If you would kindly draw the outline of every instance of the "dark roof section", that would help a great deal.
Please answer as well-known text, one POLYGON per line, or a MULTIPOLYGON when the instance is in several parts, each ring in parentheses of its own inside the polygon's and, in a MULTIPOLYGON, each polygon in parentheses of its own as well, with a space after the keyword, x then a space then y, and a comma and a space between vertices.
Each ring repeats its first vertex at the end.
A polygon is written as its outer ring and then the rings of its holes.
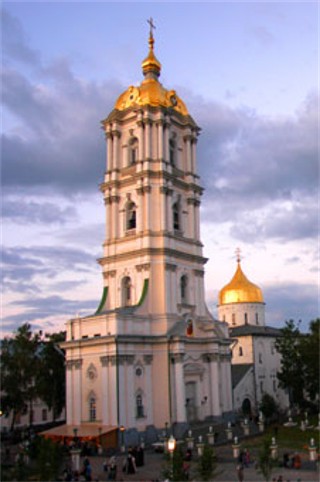
POLYGON ((232 328, 229 331, 231 337, 235 337, 252 335, 257 336, 268 336, 275 337, 282 336, 282 332, 281 329, 271 327, 267 326, 261 326, 251 325, 247 324, 249 325, 244 325, 232 328))
POLYGON ((235 388, 245 375, 252 369, 253 365, 254 364, 233 364, 235 365, 231 365, 232 386, 232 388, 235 388))

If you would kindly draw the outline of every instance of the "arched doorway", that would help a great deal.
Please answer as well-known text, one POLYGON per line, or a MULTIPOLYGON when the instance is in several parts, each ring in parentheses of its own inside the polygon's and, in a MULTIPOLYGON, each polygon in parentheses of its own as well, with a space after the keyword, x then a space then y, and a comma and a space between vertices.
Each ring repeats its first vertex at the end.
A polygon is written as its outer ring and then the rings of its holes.
POLYGON ((242 411, 244 415, 251 415, 251 403, 248 397, 243 400, 242 407, 242 411))

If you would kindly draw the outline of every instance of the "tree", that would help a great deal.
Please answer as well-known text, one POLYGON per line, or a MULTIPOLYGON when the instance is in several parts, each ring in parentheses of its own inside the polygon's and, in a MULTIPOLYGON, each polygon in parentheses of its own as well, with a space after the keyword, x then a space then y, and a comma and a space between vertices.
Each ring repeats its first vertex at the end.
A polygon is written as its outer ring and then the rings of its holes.
POLYGON ((262 474, 264 477, 266 482, 270 480, 273 469, 277 466, 277 461, 272 458, 271 455, 271 439, 267 438, 263 440, 263 444, 261 450, 259 451, 258 458, 258 472, 262 474))
POLYGON ((46 336, 48 340, 41 344, 39 374, 37 383, 38 395, 47 405, 49 409, 53 411, 53 422, 60 415, 65 405, 65 360, 63 351, 59 348, 58 344, 63 341, 65 341, 65 332, 62 332, 46 336))
POLYGON ((296 324, 293 320, 286 322, 286 326, 281 330, 283 335, 276 340, 275 346, 281 357, 281 369, 277 376, 282 388, 288 389, 289 393, 289 399, 291 404, 298 404, 302 409, 305 405, 305 393, 311 400, 315 400, 319 394, 319 344, 320 318, 311 321, 309 326, 310 332, 306 334, 300 333, 299 323, 296 324))
POLYGON ((304 368, 304 377, 305 389, 311 400, 315 400, 319 394, 319 382, 320 378, 319 367, 320 353, 319 355, 320 339, 320 318, 311 321, 309 327, 310 333, 302 336, 300 342, 300 352, 304 368))
POLYGON ((33 334, 30 325, 27 323, 19 327, 14 338, 4 338, 1 347, 1 371, 2 411, 8 415, 12 412, 12 418, 11 429, 13 429, 15 424, 16 418, 19 413, 25 413, 29 404, 30 415, 29 424, 32 424, 32 406, 36 396, 36 387, 35 382, 38 372, 39 365, 38 364, 37 351, 40 337, 39 334, 33 334))
POLYGON ((172 455, 167 454, 167 463, 165 468, 163 471, 163 476, 173 482, 186 481, 188 480, 188 475, 184 468, 184 458, 182 452, 177 446, 172 455))
POLYGON ((273 397, 267 393, 266 392, 263 396, 259 406, 259 408, 267 419, 272 417, 277 411, 278 409, 277 404, 273 397))
POLYGON ((299 322, 297 326, 293 320, 286 321, 286 326, 281 330, 282 336, 278 337, 275 343, 275 347, 281 356, 281 369, 277 374, 280 386, 284 389, 288 389, 289 395, 289 400, 290 404, 297 404, 302 407, 304 398, 303 392, 304 386, 304 379, 303 364, 299 347, 300 347, 301 334, 299 328, 299 322))
POLYGON ((199 476, 199 480, 204 481, 208 481, 212 480, 217 475, 216 470, 216 460, 213 448, 209 445, 205 445, 204 447, 202 456, 199 458, 197 466, 197 475, 199 476))

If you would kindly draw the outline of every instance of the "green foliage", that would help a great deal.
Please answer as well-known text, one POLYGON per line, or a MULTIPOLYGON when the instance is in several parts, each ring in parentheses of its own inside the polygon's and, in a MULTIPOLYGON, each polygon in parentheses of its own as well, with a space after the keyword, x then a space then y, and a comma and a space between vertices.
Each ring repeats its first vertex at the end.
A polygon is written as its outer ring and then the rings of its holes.
MULTIPOLYGON (((50 409, 53 408, 55 416, 60 413, 65 403, 65 380, 64 357, 61 351, 57 351, 56 344, 64 339, 64 333, 60 333, 49 336, 48 341, 42 341, 40 333, 32 333, 30 324, 26 323, 19 327, 13 337, 4 339, 1 346, 1 408, 4 414, 8 415, 12 412, 12 420, 11 429, 13 430, 17 415, 27 413, 31 414, 34 401, 39 397, 43 399, 50 409)), ((29 417, 29 425, 33 423, 29 417)))
POLYGON ((215 456, 213 448, 209 445, 205 445, 202 456, 200 456, 198 461, 197 468, 197 474, 201 481, 206 481, 213 480, 216 475, 217 475, 216 470, 217 465, 215 456))
POLYGON ((61 462, 63 454, 62 451, 62 447, 50 440, 39 437, 36 442, 35 453, 35 472, 39 478, 38 480, 43 481, 50 481, 57 480, 59 472, 61 466, 61 462))
POLYGON ((259 452, 258 457, 258 472, 262 474, 264 477, 266 482, 270 480, 273 469, 277 466, 277 461, 272 459, 271 455, 271 451, 270 447, 271 443, 271 438, 267 438, 263 440, 263 442, 262 447, 259 452))
POLYGON ((35 400, 36 394, 35 380, 37 376, 39 364, 38 363, 37 351, 39 340, 39 335, 32 333, 30 325, 27 323, 19 327, 14 338, 5 338, 2 343, 1 350, 1 386, 2 394, 1 398, 2 406, 2 410, 6 415, 13 411, 12 430, 15 423, 15 419, 18 413, 25 413, 29 405, 31 410, 33 401, 35 400))
POLYGON ((64 356, 62 352, 58 347, 58 343, 59 343, 65 340, 65 335, 64 331, 59 333, 48 336, 48 340, 42 346, 38 379, 37 382, 38 394, 41 399, 47 404, 48 408, 53 410, 53 419, 55 420, 61 413, 65 405, 65 377, 64 356))
POLYGON ((297 404, 303 408, 305 404, 304 393, 304 389, 307 393, 311 400, 315 400, 319 392, 319 339, 320 319, 310 321, 310 332, 307 334, 301 334, 298 322, 297 324, 292 320, 286 322, 286 326, 281 330, 283 335, 277 339, 275 345, 277 350, 281 355, 281 369, 277 374, 279 381, 281 387, 289 390, 289 398, 291 404, 297 404))
POLYGON ((300 352, 304 368, 304 386, 311 400, 315 400, 319 394, 319 388, 320 374, 319 370, 320 364, 319 365, 320 355, 319 351, 320 349, 320 318, 311 321, 309 326, 310 332, 306 335, 302 336, 300 342, 300 352))
POLYGON ((163 472, 163 476, 173 482, 186 481, 189 479, 184 469, 184 459, 182 451, 178 448, 176 448, 172 455, 166 453, 166 466, 163 472))
POLYGON ((272 417, 273 415, 277 413, 278 409, 277 403, 276 402, 272 396, 266 393, 263 396, 259 406, 259 408, 267 419, 272 417))

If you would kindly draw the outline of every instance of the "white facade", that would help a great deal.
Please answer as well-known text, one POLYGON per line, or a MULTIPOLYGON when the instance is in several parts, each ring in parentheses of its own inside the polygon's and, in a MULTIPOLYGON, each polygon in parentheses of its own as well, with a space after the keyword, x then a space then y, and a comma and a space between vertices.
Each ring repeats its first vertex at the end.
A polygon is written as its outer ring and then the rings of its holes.
POLYGON ((233 379, 238 382, 233 384, 234 411, 241 411, 244 405, 249 401, 253 413, 257 413, 263 394, 267 393, 273 397, 280 408, 285 409, 289 404, 287 392, 280 388, 277 378, 277 373, 281 367, 281 358, 274 345, 277 337, 281 336, 280 330, 265 325, 265 305, 262 292, 259 287, 248 280, 242 271, 238 257, 238 265, 235 274, 230 283, 223 288, 219 294, 218 317, 228 323, 230 336, 236 341, 232 346, 232 365, 233 379), (243 377, 239 379, 242 370, 243 377))
POLYGON ((230 341, 226 324, 213 319, 207 309, 204 297, 204 263, 199 225, 199 209, 202 190, 196 170, 196 146, 199 129, 174 91, 166 91, 158 81, 161 67, 153 54, 153 38, 151 33, 149 55, 143 63, 144 80, 139 88, 131 87, 118 98, 115 108, 103 123, 107 141, 107 166, 104 181, 101 186, 106 208, 106 228, 103 257, 99 260, 103 273, 104 290, 100 306, 93 316, 70 320, 67 324, 67 340, 62 346, 66 350, 67 370, 67 425, 79 425, 90 422, 105 425, 132 428, 142 432, 150 425, 160 428, 166 424, 181 426, 192 420, 202 420, 208 417, 219 417, 232 410, 230 341))

